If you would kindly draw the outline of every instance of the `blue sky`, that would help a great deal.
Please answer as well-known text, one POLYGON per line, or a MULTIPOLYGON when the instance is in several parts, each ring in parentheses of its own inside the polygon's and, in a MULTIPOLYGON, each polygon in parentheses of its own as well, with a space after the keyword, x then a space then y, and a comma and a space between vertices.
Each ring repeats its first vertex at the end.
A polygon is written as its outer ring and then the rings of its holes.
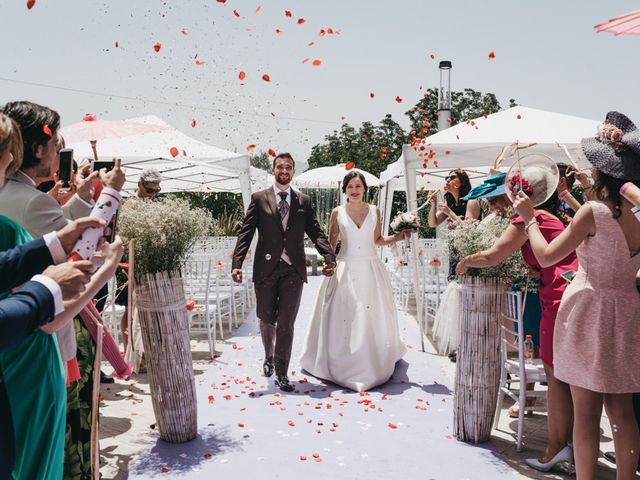
POLYGON ((526 106, 601 120, 609 109, 619 109, 640 124, 640 97, 638 93, 640 37, 599 34, 592 28, 596 23, 638 8, 638 1, 482 1, 323 1, 213 0, 109 0, 38 0, 31 11, 24 0, 4 0, 0 7, 1 41, 0 102, 27 98, 59 110, 66 125, 80 120, 84 113, 96 113, 101 118, 113 119, 155 114, 194 137, 232 151, 244 152, 247 145, 256 144, 256 150, 291 151, 299 162, 306 160, 312 146, 339 126, 343 115, 350 124, 380 120, 387 112, 406 127, 404 112, 418 100, 422 88, 438 86, 438 60, 453 61, 452 88, 467 88, 496 93, 504 106, 511 97, 526 106), (16 82, 28 82, 102 94, 96 95, 16 82), (320 29, 340 30, 340 35, 319 36, 320 29), (242 83, 237 76, 241 70, 248 75, 242 83), (163 45, 157 54, 152 47, 158 41, 163 45), (265 73, 272 78, 268 84, 260 78, 265 73), (319 67, 310 65, 315 58, 323 62, 319 67), (487 58, 490 51, 496 52, 494 61, 487 58))

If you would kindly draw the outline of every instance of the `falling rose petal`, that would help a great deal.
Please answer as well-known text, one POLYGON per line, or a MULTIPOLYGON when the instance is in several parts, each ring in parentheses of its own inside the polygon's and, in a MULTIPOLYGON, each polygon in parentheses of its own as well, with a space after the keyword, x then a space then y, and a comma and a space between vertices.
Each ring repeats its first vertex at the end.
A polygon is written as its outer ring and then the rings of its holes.
POLYGON ((161 48, 161 44, 160 42, 156 42, 153 46, 153 49, 157 52, 159 52, 161 48))
POLYGON ((162 467, 161 470, 162 473, 166 473, 170 471, 170 469, 166 467, 162 467))
POLYGON ((285 16, 288 17, 292 17, 292 12, 288 10, 285 10, 285 16))
POLYGON ((283 31, 281 29, 277 28, 276 27, 275 32, 278 35, 282 35, 283 33, 283 31))
POLYGON ((210 404, 214 403, 214 399, 215 400, 213 395, 209 395, 208 398, 208 403, 210 403, 210 404))
POLYGON ((303 455, 302 455, 299 457, 300 461, 306 461, 307 459, 307 457, 303 455))
POLYGON ((346 120, 347 117, 343 115, 340 117, 341 122, 342 121, 346 120))
POLYGON ((27 0, 26 5, 29 10, 31 10, 34 6, 36 2, 36 0, 27 0))
POLYGON ((312 46, 316 44, 314 43, 316 42, 312 41, 307 44, 308 46, 312 46))
POLYGON ((294 427, 295 426, 295 422, 291 420, 290 421, 289 419, 288 424, 290 427, 294 427))
POLYGON ((322 28, 319 32, 319 36, 321 37, 325 35, 326 33, 327 32, 323 29, 322 28))
POLYGON ((346 170, 350 170, 354 168, 355 167, 355 163, 351 161, 350 161, 345 164, 345 168, 346 170))
POLYGON ((449 434, 447 434, 446 436, 445 434, 445 439, 450 440, 454 439, 453 438, 453 436, 449 434))
POLYGON ((296 23, 299 25, 303 24, 307 21, 303 18, 299 18, 296 23))
POLYGON ((179 152, 178 148, 174 147, 171 147, 170 149, 170 153, 173 158, 177 157, 179 153, 179 152))
POLYGON ((203 456, 203 458, 208 459, 212 458, 213 455, 210 453, 205 453, 203 456))
POLYGON ((181 31, 182 35, 183 35, 187 36, 188 34, 188 32, 186 28, 183 28, 181 31))
POLYGON ((205 62, 200 60, 196 60, 195 63, 196 65, 200 66, 205 64, 205 62))
POLYGON ((397 425, 392 423, 390 423, 389 422, 388 427, 392 429, 397 429, 397 425))
POLYGON ((303 59, 301 63, 304 64, 306 64, 310 59, 311 58, 307 57, 303 59))
POLYGON ((322 62, 322 61, 317 59, 312 62, 312 66, 320 66, 322 62))
POLYGON ((516 118, 517 118, 519 121, 522 117, 519 113, 516 118))
POLYGON ((327 28, 327 34, 332 35, 334 34, 334 30, 331 28, 327 28))
POLYGON ((240 428, 244 428, 245 426, 245 424, 243 423, 238 423, 238 427, 240 428))
POLYGON ((185 158, 187 155, 186 150, 183 149, 182 152, 182 154, 185 158))
POLYGON ((495 54, 492 50, 488 55, 488 57, 490 60, 495 59, 495 54))
POLYGON ((370 98, 374 98, 375 97, 375 93, 374 92, 370 92, 370 95, 369 93, 370 98))
POLYGON ((275 151, 271 148, 269 148, 268 151, 268 155, 274 157, 278 156, 277 155, 275 151))
POLYGON ((226 0, 217 0, 218 3, 224 3, 222 4, 226 3, 226 0))
POLYGON ((48 124, 45 124, 42 129, 45 134, 50 137, 54 136, 53 135, 48 124))
POLYGON ((117 40, 115 43, 115 48, 119 48, 119 43, 117 40))
POLYGON ((197 123, 195 119, 192 119, 191 124, 192 128, 195 128, 197 123))
POLYGON ((233 13, 236 17, 240 17, 240 15, 238 11, 234 9, 233 12, 233 13))
POLYGON ((262 7, 261 6, 261 5, 257 7, 255 11, 257 13, 259 13, 260 12, 262 7))
POLYGON ((244 71, 240 71, 238 77, 241 81, 245 79, 246 77, 246 73, 244 71))
POLYGON ((251 144, 246 147, 247 152, 248 151, 252 151, 256 146, 255 144, 251 144))
POLYGON ((262 74, 262 80, 266 82, 270 82, 271 80, 269 75, 268 74, 264 74, 263 76, 262 74))
POLYGON ((430 54, 430 56, 431 60, 435 60, 435 55, 434 54, 430 54))
POLYGON ((402 98, 398 96, 395 99, 395 100, 397 103, 401 103, 402 102, 402 98))

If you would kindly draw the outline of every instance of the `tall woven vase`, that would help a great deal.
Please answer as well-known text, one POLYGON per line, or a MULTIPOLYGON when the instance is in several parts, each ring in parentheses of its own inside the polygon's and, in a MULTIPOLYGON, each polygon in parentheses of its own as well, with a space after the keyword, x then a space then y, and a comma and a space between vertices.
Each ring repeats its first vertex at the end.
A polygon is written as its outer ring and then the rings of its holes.
POLYGON ((476 443, 488 441, 491 434, 499 388, 501 367, 500 344, 500 328, 503 300, 504 285, 499 279, 466 276, 463 281, 460 298, 461 320, 459 345, 457 354, 454 409, 454 434, 459 440, 476 443))
POLYGON ((161 272, 153 275, 145 275, 136 287, 136 301, 154 410, 160 435, 163 440, 174 443, 188 442, 197 435, 197 410, 195 385, 190 344, 188 319, 182 278, 178 272, 161 272))

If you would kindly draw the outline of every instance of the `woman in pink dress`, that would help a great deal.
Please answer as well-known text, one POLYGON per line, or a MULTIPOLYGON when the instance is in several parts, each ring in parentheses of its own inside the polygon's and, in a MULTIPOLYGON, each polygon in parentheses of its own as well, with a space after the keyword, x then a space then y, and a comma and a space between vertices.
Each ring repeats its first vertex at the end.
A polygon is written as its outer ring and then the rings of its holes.
POLYGON ((640 225, 630 209, 632 205, 619 194, 620 187, 629 180, 640 186, 640 132, 627 117, 617 112, 609 112, 597 138, 582 139, 582 151, 593 166, 594 192, 598 200, 589 202, 580 208, 567 230, 550 242, 541 231, 531 203, 526 195, 520 193, 514 205, 527 224, 531 247, 539 263, 544 267, 559 261, 576 250, 579 263, 578 272, 563 296, 557 318, 554 340, 556 378, 571 385, 575 416, 573 435, 577 476, 579 480, 596 478, 596 468, 599 452, 600 420, 603 403, 612 426, 617 468, 617 478, 635 478, 640 446, 640 435, 632 407, 632 393, 640 391, 640 295, 636 288, 636 277, 640 268, 640 225))
MULTIPOLYGON (((541 458, 526 459, 526 463, 533 468, 547 472, 558 463, 572 460, 573 455, 570 443, 573 418, 571 395, 569 385, 557 379, 554 372, 553 332, 561 297, 568 283, 560 276, 565 272, 577 269, 577 259, 574 253, 550 265, 541 266, 536 260, 529 244, 523 219, 519 217, 514 219, 508 228, 490 249, 466 257, 459 262, 456 269, 458 274, 464 274, 470 268, 486 268, 500 263, 520 249, 526 262, 540 274, 539 296, 541 305, 540 338, 540 356, 543 362, 548 384, 547 397, 547 427, 548 433, 547 446, 541 458)), ((532 165, 523 169, 522 176, 530 185, 529 193, 541 198, 535 212, 535 217, 540 223, 540 229, 545 238, 552 240, 563 232, 568 221, 564 214, 561 202, 555 190, 558 176, 553 175, 551 170, 540 166, 532 165), (553 195, 545 201, 545 192, 553 189, 553 195)), ((521 404, 518 408, 527 408, 521 404)), ((505 195, 505 202, 509 202, 505 195)))

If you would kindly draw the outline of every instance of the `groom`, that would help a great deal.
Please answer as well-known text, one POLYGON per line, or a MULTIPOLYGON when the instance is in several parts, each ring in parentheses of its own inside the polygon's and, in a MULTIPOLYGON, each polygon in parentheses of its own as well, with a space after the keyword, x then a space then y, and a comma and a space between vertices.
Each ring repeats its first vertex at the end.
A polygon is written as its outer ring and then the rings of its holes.
POLYGON ((267 378, 273 374, 275 362, 276 384, 282 391, 291 392, 294 388, 289 381, 287 374, 291 354, 295 320, 299 308, 303 284, 307 280, 304 235, 308 235, 325 259, 324 274, 328 276, 332 275, 335 267, 335 256, 324 233, 318 223, 309 196, 293 190, 290 185, 295 171, 295 162, 289 153, 281 153, 273 160, 273 173, 276 182, 273 187, 254 193, 244 219, 233 255, 232 277, 235 282, 242 282, 242 265, 250 246, 254 233, 258 229, 258 240, 255 254, 253 276, 257 301, 257 315, 260 320, 260 330, 265 353, 263 372, 267 378))

